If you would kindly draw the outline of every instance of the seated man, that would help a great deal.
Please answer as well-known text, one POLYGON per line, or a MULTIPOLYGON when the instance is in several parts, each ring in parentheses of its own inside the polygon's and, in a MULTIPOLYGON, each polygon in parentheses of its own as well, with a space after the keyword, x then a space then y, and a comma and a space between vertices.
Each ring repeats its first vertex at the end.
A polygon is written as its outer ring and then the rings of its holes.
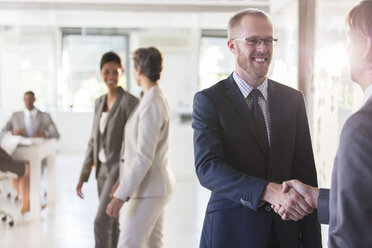
POLYGON ((30 207, 30 201, 29 197, 30 187, 30 173, 29 164, 24 162, 19 162, 13 161, 11 157, 7 154, 5 150, 0 147, 0 170, 4 172, 11 172, 17 174, 18 178, 13 180, 13 184, 17 191, 21 196, 21 213, 23 214, 29 211, 30 207))
POLYGON ((60 135, 59 134, 55 125, 49 114, 41 111, 34 107, 35 97, 34 93, 31 91, 27 91, 24 95, 24 101, 26 109, 23 111, 15 112, 8 121, 2 131, 10 131, 14 135, 18 135, 26 137, 33 137, 54 138, 58 139, 60 135))

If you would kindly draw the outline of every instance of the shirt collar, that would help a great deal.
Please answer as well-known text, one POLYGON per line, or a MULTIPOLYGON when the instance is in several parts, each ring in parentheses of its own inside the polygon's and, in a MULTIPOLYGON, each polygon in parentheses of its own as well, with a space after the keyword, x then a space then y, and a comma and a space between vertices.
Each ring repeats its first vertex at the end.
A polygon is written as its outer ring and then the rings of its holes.
POLYGON ((366 88, 366 89, 364 93, 364 98, 363 105, 366 103, 372 94, 372 84, 370 85, 366 88))
MULTIPOLYGON (((238 76, 236 72, 234 70, 233 75, 233 77, 240 90, 244 97, 245 98, 248 96, 253 89, 253 87, 248 83, 238 76)), ((262 94, 265 100, 266 101, 267 101, 268 95, 268 81, 267 77, 266 77, 262 84, 257 87, 257 88, 262 94)))
POLYGON ((34 115, 35 117, 37 110, 35 107, 30 111, 27 109, 24 110, 24 114, 26 115, 30 115, 30 113, 33 117, 34 115))

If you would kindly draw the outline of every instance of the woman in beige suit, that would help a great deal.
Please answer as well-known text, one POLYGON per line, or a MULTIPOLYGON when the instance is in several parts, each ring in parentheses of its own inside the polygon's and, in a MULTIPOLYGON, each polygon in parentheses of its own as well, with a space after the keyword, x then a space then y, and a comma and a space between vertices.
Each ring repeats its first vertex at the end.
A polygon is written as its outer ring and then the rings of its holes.
POLYGON ((164 209, 170 198, 175 186, 175 180, 168 163, 169 151, 169 137, 171 117, 171 110, 167 99, 158 83, 162 69, 162 56, 158 49, 150 47, 137 49, 134 53, 134 77, 144 93, 139 105, 127 123, 125 130, 124 152, 121 156, 120 169, 120 182, 107 208, 106 213, 111 216, 117 216, 124 202, 129 200, 127 208, 122 211, 120 221, 120 234, 118 247, 123 248, 148 247, 155 248, 162 247, 162 230, 164 209))
POLYGON ((113 186, 118 182, 119 174, 119 158, 121 149, 123 142, 123 130, 128 118, 138 102, 138 99, 118 86, 118 82, 120 77, 123 72, 123 68, 120 57, 115 52, 108 52, 102 56, 100 65, 101 75, 108 89, 108 93, 102 96, 96 100, 92 132, 77 188, 77 193, 79 197, 83 198, 82 187, 84 182, 88 180, 92 167, 96 166, 96 172, 99 200, 99 206, 94 222, 95 244, 95 248, 112 248, 117 247, 117 243, 119 232, 118 219, 110 217, 104 212, 110 199, 110 193, 113 186))

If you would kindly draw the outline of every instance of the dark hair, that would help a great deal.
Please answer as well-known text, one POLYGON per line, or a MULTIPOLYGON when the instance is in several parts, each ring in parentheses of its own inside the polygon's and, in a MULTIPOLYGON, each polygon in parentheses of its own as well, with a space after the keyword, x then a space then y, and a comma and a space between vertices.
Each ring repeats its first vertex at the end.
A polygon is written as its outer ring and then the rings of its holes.
POLYGON ((351 29, 355 31, 360 31, 364 35, 367 37, 372 37, 372 1, 370 0, 366 0, 362 1, 351 10, 348 14, 346 18, 346 25, 351 29))
POLYGON ((235 38, 233 34, 233 32, 238 25, 240 25, 241 19, 246 16, 260 17, 266 19, 270 21, 270 19, 267 14, 263 11, 258 9, 252 8, 246 8, 248 9, 244 9, 238 12, 231 17, 228 23, 228 38, 229 40, 235 38))
POLYGON ((122 64, 121 59, 119 56, 119 55, 112 51, 110 51, 104 54, 103 55, 100 62, 100 69, 101 71, 103 67, 106 63, 110 62, 114 62, 118 64, 120 68, 124 69, 123 68, 122 64))
POLYGON ((35 100, 35 95, 33 91, 28 91, 23 94, 25 95, 29 95, 27 94, 31 95, 35 100))
POLYGON ((156 48, 154 47, 149 47, 147 48, 140 48, 136 50, 133 54, 133 58, 134 64, 135 67, 139 66, 142 74, 143 74, 147 77, 152 81, 155 82, 159 80, 163 67, 163 60, 161 52, 156 48))

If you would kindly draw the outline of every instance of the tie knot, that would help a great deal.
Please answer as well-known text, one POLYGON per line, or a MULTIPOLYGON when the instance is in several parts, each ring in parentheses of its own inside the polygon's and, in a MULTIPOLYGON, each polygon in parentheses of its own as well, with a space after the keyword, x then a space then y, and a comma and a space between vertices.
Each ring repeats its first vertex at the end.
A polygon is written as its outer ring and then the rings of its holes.
POLYGON ((252 89, 251 93, 249 93, 253 95, 253 97, 257 97, 261 95, 262 94, 260 90, 256 89, 252 89))

